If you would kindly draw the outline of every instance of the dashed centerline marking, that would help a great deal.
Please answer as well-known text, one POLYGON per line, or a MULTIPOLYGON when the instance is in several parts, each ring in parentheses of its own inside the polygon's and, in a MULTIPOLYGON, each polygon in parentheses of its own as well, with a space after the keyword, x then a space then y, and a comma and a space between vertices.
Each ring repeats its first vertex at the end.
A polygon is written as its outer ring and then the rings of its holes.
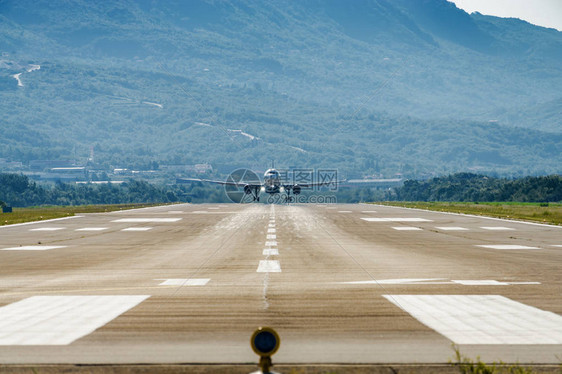
POLYGON ((266 237, 266 239, 270 240, 271 239, 276 239, 276 235, 274 234, 268 234, 266 237))
POLYGON ((259 272, 281 272, 281 269, 280 264, 278 260, 260 260, 259 265, 256 271, 259 272))
POLYGON ((269 228, 267 232, 270 233, 275 233, 276 231, 276 229, 274 228, 269 228))
POLYGON ((422 229, 417 227, 410 227, 404 226, 406 227, 392 227, 392 229, 399 231, 422 231, 422 229))
POLYGON ((121 231, 128 232, 139 232, 148 231, 152 229, 152 227, 129 227, 131 228, 126 228, 121 230, 121 231))
POLYGON ((383 295, 386 299, 400 308, 425 325, 443 335, 457 344, 562 344, 562 316, 517 302, 505 297, 497 295, 383 295))
POLYGON ((141 303, 151 296, 145 295, 117 295, 113 296, 34 296, 0 308, 0 345, 67 345, 84 336, 89 334, 141 303))
POLYGON ((109 229, 106 227, 88 227, 84 228, 77 229, 74 231, 101 231, 109 229))
POLYGON ((276 248, 266 248, 265 250, 264 248, 262 253, 264 256, 279 255, 278 249, 276 248))

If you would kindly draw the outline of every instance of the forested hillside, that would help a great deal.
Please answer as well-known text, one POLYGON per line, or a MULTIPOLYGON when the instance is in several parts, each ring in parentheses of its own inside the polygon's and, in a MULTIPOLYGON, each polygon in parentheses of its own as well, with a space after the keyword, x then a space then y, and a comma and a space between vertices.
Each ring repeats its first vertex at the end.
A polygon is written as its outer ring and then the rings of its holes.
POLYGON ((84 166, 94 150, 96 169, 128 168, 145 169, 149 166, 209 163, 227 170, 237 167, 263 168, 274 158, 279 166, 338 168, 345 177, 381 176, 390 177, 398 173, 410 178, 467 171, 506 176, 542 175, 561 172, 562 158, 562 64, 562 33, 515 20, 467 14, 444 0, 345 0, 267 1, 261 0, 179 1, 123 0, 104 2, 80 0, 64 1, 1 0, 0 5, 0 159, 28 163, 32 160, 65 159, 84 166))
POLYGON ((466 173, 460 173, 453 175, 437 178, 426 181, 420 181, 410 180, 405 182, 403 187, 396 189, 396 199, 403 201, 457 201, 464 202, 468 201, 495 202, 562 202, 562 176, 556 175, 537 177, 528 177, 513 180, 466 173))

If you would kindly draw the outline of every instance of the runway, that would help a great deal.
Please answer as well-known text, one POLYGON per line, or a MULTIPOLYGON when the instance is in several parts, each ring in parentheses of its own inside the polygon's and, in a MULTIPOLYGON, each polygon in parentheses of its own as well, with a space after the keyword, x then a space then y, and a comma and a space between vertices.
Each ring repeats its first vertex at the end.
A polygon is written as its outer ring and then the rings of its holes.
POLYGON ((273 361, 279 363, 446 363, 454 357, 453 343, 465 354, 485 360, 528 363, 560 363, 562 352, 562 227, 365 204, 343 205, 183 204, 101 214, 86 214, 67 219, 0 227, 0 364, 239 363, 258 362, 248 340, 257 326, 275 327, 281 337, 281 347, 273 361))

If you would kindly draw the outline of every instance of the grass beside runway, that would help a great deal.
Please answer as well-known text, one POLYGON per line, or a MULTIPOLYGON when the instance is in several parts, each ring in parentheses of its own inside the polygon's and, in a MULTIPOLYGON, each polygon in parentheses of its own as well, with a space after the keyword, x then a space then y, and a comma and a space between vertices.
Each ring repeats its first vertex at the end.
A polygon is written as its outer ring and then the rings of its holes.
POLYGON ((68 217, 83 213, 100 213, 157 206, 163 204, 114 204, 110 205, 92 205, 70 206, 48 206, 17 208, 13 208, 13 213, 0 213, 0 226, 21 223, 45 220, 68 217))
POLYGON ((504 202, 405 202, 377 202, 377 204, 383 205, 422 209, 435 211, 479 215, 487 216, 506 219, 521 220, 547 224, 562 225, 562 203, 526 203, 504 202))

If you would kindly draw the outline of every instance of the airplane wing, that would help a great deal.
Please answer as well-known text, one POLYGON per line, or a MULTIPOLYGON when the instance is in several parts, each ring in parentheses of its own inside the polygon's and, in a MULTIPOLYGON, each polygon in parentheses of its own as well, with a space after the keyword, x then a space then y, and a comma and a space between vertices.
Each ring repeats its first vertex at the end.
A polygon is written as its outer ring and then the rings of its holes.
POLYGON ((259 188, 263 185, 262 184, 233 182, 223 181, 221 181, 204 179, 186 178, 177 178, 177 181, 181 183, 192 182, 200 182, 211 183, 215 184, 233 186, 238 187, 242 187, 249 186, 253 188, 259 188))
POLYGON ((311 183, 299 183, 283 185, 284 188, 293 188, 296 186, 298 186, 302 188, 308 188, 325 186, 332 185, 336 185, 336 186, 342 183, 346 182, 346 180, 341 180, 337 181, 330 181, 311 183))

